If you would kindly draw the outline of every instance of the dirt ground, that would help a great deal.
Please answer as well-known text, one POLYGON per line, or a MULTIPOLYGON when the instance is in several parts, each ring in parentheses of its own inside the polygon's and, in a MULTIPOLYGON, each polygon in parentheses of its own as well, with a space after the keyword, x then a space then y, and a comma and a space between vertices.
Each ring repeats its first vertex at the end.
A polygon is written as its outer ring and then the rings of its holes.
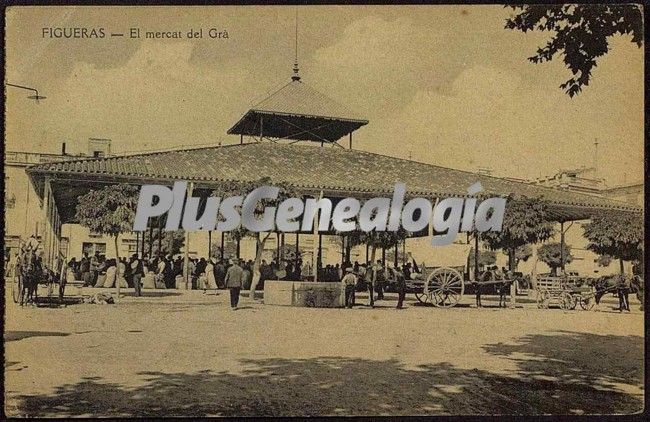
MULTIPOLYGON (((395 297, 391 294, 374 309, 361 306, 351 310, 279 307, 250 302, 244 295, 236 312, 230 309, 226 290, 205 295, 200 291, 145 291, 145 297, 135 299, 128 288, 118 305, 77 304, 59 308, 35 307, 20 308, 7 296, 5 328, 5 412, 11 416, 148 416, 269 415, 550 414, 634 413, 643 410, 643 315, 634 299, 631 314, 620 314, 612 309, 617 305, 611 296, 594 311, 539 310, 531 301, 516 309, 499 309, 493 301, 484 309, 469 307, 474 298, 467 297, 463 306, 447 310, 417 305, 411 297, 405 310, 394 310, 395 297)), ((365 304, 365 296, 358 293, 358 301, 365 304)), ((98 289, 85 289, 86 295, 98 289)))

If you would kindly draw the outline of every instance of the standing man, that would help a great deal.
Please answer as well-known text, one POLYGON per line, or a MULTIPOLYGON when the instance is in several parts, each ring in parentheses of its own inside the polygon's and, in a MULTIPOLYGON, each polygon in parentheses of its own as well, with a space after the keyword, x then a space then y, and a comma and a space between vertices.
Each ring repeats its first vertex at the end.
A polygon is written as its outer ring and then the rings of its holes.
POLYGON ((350 309, 354 306, 355 296, 355 291, 357 279, 353 272, 353 267, 346 267, 346 273, 341 282, 342 282, 344 288, 345 294, 345 307, 350 309))
POLYGON ((375 278, 376 276, 374 267, 371 262, 370 267, 365 270, 364 279, 369 296, 369 306, 374 308, 374 300, 375 278))
POLYGON ((618 277, 618 283, 617 290, 619 301, 619 312, 623 312, 625 310, 630 313, 629 300, 629 293, 631 286, 630 280, 628 276, 621 273, 618 277))
POLYGON ((375 269, 375 276, 374 280, 376 285, 377 293, 377 300, 384 300, 384 296, 383 285, 386 279, 385 274, 385 269, 383 261, 378 260, 375 269))
POLYGON ((91 283, 92 287, 93 285, 94 287, 97 282, 98 277, 99 273, 100 260, 99 251, 95 251, 95 253, 90 260, 91 283))
POLYGON ((163 276, 165 287, 169 289, 175 288, 175 277, 174 264, 172 255, 167 255, 164 259, 165 266, 163 270, 163 276))
POLYGON ((239 262, 237 258, 232 258, 232 265, 228 269, 225 276, 225 281, 226 287, 228 287, 230 291, 230 302, 232 310, 236 310, 238 303, 239 299, 240 291, 243 285, 244 277, 244 273, 243 268, 239 266, 239 262))
POLYGON ((394 273, 396 277, 398 293, 398 298, 397 309, 403 309, 403 302, 405 297, 406 287, 406 279, 404 273, 399 271, 395 270, 394 273))
POLYGON ((141 280, 144 275, 144 269, 142 261, 139 259, 137 254, 133 254, 130 265, 131 270, 131 274, 133 285, 135 289, 135 296, 141 296, 141 280))
POLYGON ((92 277, 90 270, 90 260, 88 257, 88 253, 84 252, 79 265, 82 280, 84 281, 84 286, 90 286, 92 277))
POLYGON ((225 265, 223 259, 220 259, 216 264, 213 269, 215 280, 218 289, 219 288, 220 289, 225 287, 225 278, 226 270, 225 265))

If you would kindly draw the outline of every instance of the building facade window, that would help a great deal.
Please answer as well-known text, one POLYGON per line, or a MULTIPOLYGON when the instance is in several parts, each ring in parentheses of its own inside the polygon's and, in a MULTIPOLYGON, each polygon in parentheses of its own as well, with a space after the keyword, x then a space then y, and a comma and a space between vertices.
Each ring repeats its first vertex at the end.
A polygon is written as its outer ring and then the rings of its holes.
POLYGON ((87 253, 89 257, 93 255, 98 252, 101 256, 106 254, 106 243, 101 243, 83 242, 82 247, 82 254, 87 253))

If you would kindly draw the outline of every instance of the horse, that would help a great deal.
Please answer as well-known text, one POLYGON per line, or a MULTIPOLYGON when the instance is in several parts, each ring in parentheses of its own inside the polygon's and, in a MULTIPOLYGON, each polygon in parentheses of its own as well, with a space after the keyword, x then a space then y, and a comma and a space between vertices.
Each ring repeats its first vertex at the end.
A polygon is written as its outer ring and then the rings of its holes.
POLYGON ((615 295, 620 294, 625 295, 625 303, 628 303, 627 298, 627 293, 632 292, 636 294, 637 298, 641 303, 641 308, 642 310, 644 301, 643 299, 644 283, 642 278, 638 275, 630 276, 623 274, 613 274, 615 275, 602 276, 594 281, 595 293, 595 301, 597 306, 604 295, 611 293, 615 295))
POLYGON ((641 304, 640 309, 643 310, 644 304, 644 279, 638 275, 634 275, 631 280, 630 284, 631 286, 631 290, 636 294, 637 298, 641 304))
POLYGON ((30 303, 34 306, 37 295, 37 289, 38 283, 42 275, 42 266, 36 254, 35 250, 26 250, 22 255, 19 263, 18 264, 19 276, 22 282, 22 287, 20 297, 20 306, 30 303))
POLYGON ((617 274, 602 276, 594 280, 593 283, 595 290, 595 301, 597 305, 598 305, 603 297, 608 293, 617 294, 621 275, 617 274))
POLYGON ((476 305, 478 308, 482 307, 481 297, 482 293, 482 286, 481 282, 487 281, 491 281, 495 280, 495 275, 492 270, 488 270, 480 276, 480 281, 475 282, 475 286, 476 290, 475 293, 476 305))
POLYGON ((515 281, 506 279, 504 275, 498 271, 498 268, 492 267, 492 269, 487 270, 480 278, 480 282, 475 283, 476 287, 476 307, 482 307, 481 297, 483 286, 481 282, 491 282, 485 284, 493 284, 496 291, 499 296, 499 307, 507 307, 507 296, 510 291, 510 286, 515 281))
POLYGON ((511 289, 511 285, 514 283, 515 279, 504 279, 496 285, 497 292, 499 295, 499 307, 507 308, 507 297, 510 293, 511 289))

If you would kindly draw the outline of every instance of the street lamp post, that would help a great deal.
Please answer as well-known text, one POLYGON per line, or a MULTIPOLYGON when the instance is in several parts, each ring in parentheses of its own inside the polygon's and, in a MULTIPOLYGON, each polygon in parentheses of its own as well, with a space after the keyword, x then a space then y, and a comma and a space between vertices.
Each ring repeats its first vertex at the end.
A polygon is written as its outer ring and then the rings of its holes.
POLYGON ((8 83, 4 85, 21 89, 28 90, 35 93, 35 95, 31 95, 27 97, 27 98, 35 100, 37 103, 42 99, 46 99, 46 97, 44 96, 39 95, 39 93, 37 89, 20 85, 8 83))

